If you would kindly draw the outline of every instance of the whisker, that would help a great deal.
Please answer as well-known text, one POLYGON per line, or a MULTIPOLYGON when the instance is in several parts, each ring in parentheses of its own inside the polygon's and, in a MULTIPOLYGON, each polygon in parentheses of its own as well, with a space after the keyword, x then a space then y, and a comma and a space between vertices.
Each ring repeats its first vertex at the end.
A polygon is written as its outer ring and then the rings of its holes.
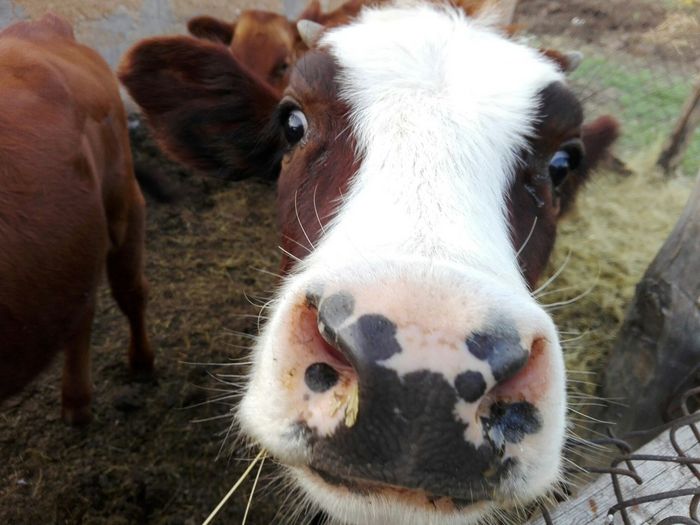
POLYGON ((284 238, 289 241, 290 241, 301 248, 302 249, 308 254, 312 253, 312 249, 301 243, 295 239, 285 234, 284 238))
POLYGON ((567 286, 560 288, 552 290, 544 291, 540 293, 537 295, 537 299, 541 299, 543 297, 551 295, 563 293, 563 292, 573 290, 578 288, 578 286, 570 285, 572 286, 567 286))
POLYGON ((221 367, 236 366, 239 364, 236 359, 237 358, 232 358, 230 362, 198 362, 178 360, 177 363, 189 366, 210 367, 221 367))
POLYGON ((520 256, 522 252, 525 248, 531 238, 537 223, 538 217, 536 216, 535 215, 532 225, 528 234, 526 238, 520 248, 516 253, 516 259, 520 256))
MULTIPOLYGON (((578 374, 590 376, 596 376, 599 375, 595 372, 591 370, 581 370, 567 369, 566 373, 569 374, 578 374)), ((588 335, 588 333, 586 333, 582 335, 588 335)))
MULTIPOLYGON (((251 269, 257 272, 272 276, 273 277, 280 279, 282 279, 284 276, 280 273, 269 270, 263 268, 251 267, 251 269)), ((260 305, 254 304, 252 305, 254 306, 258 306, 260 305)))
POLYGON ((194 424, 199 424, 224 419, 231 418, 230 414, 226 413, 228 414, 223 414, 215 416, 213 416, 205 418, 199 418, 190 420, 190 422, 194 424))
POLYGON ((616 423, 612 421, 601 420, 588 415, 582 412, 576 410, 568 406, 568 410, 580 416, 593 422, 603 424, 613 425, 616 423))
POLYGON ((253 340, 257 340, 258 336, 254 335, 244 332, 230 329, 226 328, 225 332, 231 335, 248 339, 253 340))
POLYGON ((302 232, 307 241, 309 246, 307 249, 310 253, 315 248, 308 235, 301 221, 298 211, 298 203, 297 199, 298 195, 298 191, 295 191, 294 198, 294 205, 296 218, 302 232))
POLYGON ((313 191, 312 201, 315 214, 317 220, 322 234, 323 235, 325 236, 326 232, 323 224, 322 223, 319 215, 317 206, 316 201, 316 196, 318 187, 318 183, 314 187, 314 193, 313 191))
MULTIPOLYGON (((197 408, 211 404, 222 403, 229 400, 241 398, 243 394, 241 391, 236 393, 231 393, 227 395, 220 396, 196 403, 182 407, 183 410, 189 410, 197 408)), ((219 416, 215 416, 218 418, 219 416)))
POLYGON ((248 374, 215 374, 213 375, 217 378, 232 379, 242 379, 244 380, 248 378, 248 374))
MULTIPOLYGON (((229 313, 230 317, 241 319, 255 318, 256 319, 260 317, 260 314, 234 313, 230 315, 229 313)), ((263 318, 267 319, 267 315, 263 318)))
POLYGON ((598 383, 590 381, 586 381, 581 379, 575 379, 567 378, 566 380, 567 384, 573 383, 574 384, 579 384, 597 387, 598 385, 599 387, 598 383))
POLYGON ((278 250, 279 248, 285 255, 289 257, 293 260, 299 263, 303 262, 300 259, 292 254, 286 250, 281 246, 278 246, 278 250))
MULTIPOLYGON (((221 443, 217 452, 216 459, 218 460, 221 456, 224 449, 230 437, 232 432, 238 428, 238 424, 236 418, 231 416, 233 411, 231 411, 227 414, 231 417, 231 422, 227 427, 224 433, 221 443)), ((244 439, 240 434, 233 442, 230 454, 231 456, 235 447, 240 441, 244 439)))
POLYGON ((563 301, 547 304, 541 304, 542 307, 549 311, 557 309, 561 307, 569 305, 574 303, 590 294, 595 288, 597 285, 596 283, 589 288, 585 291, 571 299, 563 301))
POLYGON ((530 293, 533 297, 537 298, 537 294, 546 289, 549 285, 553 283, 563 271, 567 265, 570 260, 571 255, 571 251, 569 251, 564 261, 558 270, 550 277, 538 288, 530 293))
POLYGON ((262 313, 274 302, 274 299, 271 299, 261 306, 257 322, 257 326, 258 332, 259 334, 261 331, 261 321, 263 318, 265 319, 269 319, 268 317, 263 317, 262 313))
MULTIPOLYGON (((265 303, 268 299, 267 297, 257 296, 253 296, 244 291, 243 294, 244 297, 248 303, 255 307, 260 307, 260 305, 265 303), (253 299, 257 299, 261 301, 260 303, 256 303, 253 299)), ((267 273, 279 278, 283 277, 275 273, 264 269, 253 267, 250 268, 261 273, 267 273)))

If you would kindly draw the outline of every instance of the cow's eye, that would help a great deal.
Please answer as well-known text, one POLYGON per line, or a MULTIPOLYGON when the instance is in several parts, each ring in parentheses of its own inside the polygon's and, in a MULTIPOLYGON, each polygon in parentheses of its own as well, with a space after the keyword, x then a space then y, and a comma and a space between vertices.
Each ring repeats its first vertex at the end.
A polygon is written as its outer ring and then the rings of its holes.
POLYGON ((286 61, 282 61, 277 64, 274 69, 272 74, 275 78, 279 78, 279 79, 283 78, 287 71, 289 67, 289 65, 286 61))
POLYGON ((303 112, 299 109, 291 109, 286 115, 283 122, 284 131, 286 139, 291 146, 299 142, 305 135, 308 125, 307 120, 303 112))
POLYGON ((583 157, 582 144, 578 141, 572 141, 565 144, 554 154, 549 163, 549 173, 552 183, 555 188, 561 185, 566 179, 571 170, 576 170, 579 166, 583 157))

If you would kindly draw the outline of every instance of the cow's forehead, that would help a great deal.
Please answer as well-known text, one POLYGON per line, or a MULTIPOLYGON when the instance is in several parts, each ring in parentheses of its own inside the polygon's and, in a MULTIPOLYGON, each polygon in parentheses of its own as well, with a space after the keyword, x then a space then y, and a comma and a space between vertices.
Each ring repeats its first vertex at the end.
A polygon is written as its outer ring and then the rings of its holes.
MULTIPOLYGON (((365 109, 372 100, 402 102, 404 96, 423 97, 448 112, 466 110, 480 132, 484 131, 479 110, 491 110, 496 118, 507 116, 508 110, 529 123, 540 119, 550 101, 542 98, 543 90, 552 83, 560 84, 555 92, 564 94, 564 103, 578 105, 561 83, 564 77, 555 64, 536 50, 509 40, 483 20, 466 18, 462 11, 430 6, 414 8, 366 9, 356 23, 328 30, 318 48, 313 49, 297 62, 289 82, 297 94, 331 101, 341 94, 355 111, 365 109)), ((574 111, 575 120, 580 119, 579 112, 574 111)))
POLYGON ((336 60, 326 49, 313 49, 305 54, 295 65, 290 78, 289 93, 305 100, 311 97, 322 100, 333 101, 337 98, 338 66, 336 60))
MULTIPOLYGON (((340 91, 352 109, 355 125, 377 123, 376 129, 387 127, 377 117, 394 114, 403 110, 417 111, 417 124, 427 115, 425 124, 456 132, 503 143, 507 150, 514 150, 523 144, 507 143, 514 140, 523 140, 538 113, 539 95, 546 86, 563 80, 563 75, 554 63, 535 50, 510 40, 491 27, 483 20, 467 18, 460 10, 428 6, 365 10, 356 23, 330 30, 320 42, 335 59, 342 73, 339 77, 340 91), (423 108, 430 108, 423 116, 423 108)), ((368 135, 369 129, 354 129, 358 133, 368 135)))
POLYGON ((563 75, 556 63, 540 51, 510 38, 496 26, 491 24, 488 17, 476 18, 468 17, 460 10, 452 7, 426 4, 417 6, 365 9, 353 23, 330 29, 321 37, 320 46, 328 49, 342 67, 348 71, 347 80, 352 81, 358 73, 379 90, 404 86, 438 89, 459 84, 460 80, 470 79, 468 94, 480 93, 477 88, 487 82, 499 86, 499 93, 521 92, 528 88, 535 92, 551 82, 562 79, 563 75))
MULTIPOLYGON (((355 23, 328 31, 321 40, 318 54, 308 55, 298 66, 290 89, 308 89, 301 102, 320 93, 345 104, 359 164, 333 223, 336 229, 353 229, 371 249, 395 250, 431 254, 462 264, 487 268, 499 261, 498 274, 507 275, 515 285, 521 286, 508 230, 507 196, 521 152, 528 149, 541 119, 542 94, 546 87, 564 81, 558 67, 538 51, 512 41, 479 20, 468 19, 456 10, 427 6, 365 10, 355 23), (380 231, 370 225, 378 221, 388 226, 380 231), (397 220, 389 229, 388 218, 397 220), (381 216, 373 216, 374 210, 381 210, 381 216)), ((328 236, 326 245, 342 237, 328 236)), ((342 251, 342 246, 333 246, 333 252, 342 251)))

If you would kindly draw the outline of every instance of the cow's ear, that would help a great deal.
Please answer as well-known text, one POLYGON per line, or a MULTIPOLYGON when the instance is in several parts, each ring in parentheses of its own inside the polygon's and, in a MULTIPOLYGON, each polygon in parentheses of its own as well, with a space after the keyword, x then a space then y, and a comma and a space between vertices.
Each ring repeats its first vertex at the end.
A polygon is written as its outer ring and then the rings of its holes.
POLYGON ((190 34, 198 38, 227 45, 230 45, 233 39, 234 29, 234 24, 208 16, 201 16, 190 19, 187 25, 190 34))
POLYGON ((583 126, 582 133, 582 139, 585 149, 587 166, 592 169, 599 164, 609 152, 610 148, 619 135, 619 124, 612 116, 602 116, 591 122, 583 126))
POLYGON ((277 177, 283 146, 283 138, 275 119, 275 109, 279 99, 278 93, 238 62, 228 50, 221 46, 187 37, 163 37, 144 40, 132 48, 124 58, 118 72, 120 79, 144 113, 160 144, 172 155, 185 164, 199 170, 235 179, 254 176, 271 179, 277 177))
POLYGON ((577 51, 561 52, 557 50, 545 48, 540 49, 540 51, 543 55, 554 62, 563 73, 570 73, 576 70, 583 60, 583 54, 577 51))
POLYGON ((615 119, 609 116, 602 116, 583 126, 581 136, 585 153, 583 163, 573 176, 567 178, 558 191, 560 199, 560 215, 567 213, 573 204, 578 191, 588 180, 592 171, 609 154, 611 147, 619 135, 619 124, 615 119))
POLYGON ((348 23, 351 20, 356 17, 364 6, 372 5, 375 2, 369 2, 366 0, 348 0, 332 11, 321 15, 314 21, 318 22, 328 28, 348 23))
POLYGON ((322 11, 321 6, 319 0, 312 0, 303 11, 298 18, 300 20, 309 20, 317 22, 321 19, 322 15, 322 11))

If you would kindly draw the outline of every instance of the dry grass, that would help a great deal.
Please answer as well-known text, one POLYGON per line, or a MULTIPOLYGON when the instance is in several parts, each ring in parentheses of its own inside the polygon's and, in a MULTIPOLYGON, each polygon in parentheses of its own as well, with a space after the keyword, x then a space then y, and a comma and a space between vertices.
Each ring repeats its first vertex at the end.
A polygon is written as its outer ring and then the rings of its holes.
POLYGON ((541 298, 542 303, 564 302, 583 295, 571 304, 555 308, 552 313, 565 341, 565 359, 570 370, 592 372, 583 378, 574 373, 571 389, 593 395, 608 354, 634 292, 634 288, 675 223, 687 199, 693 182, 691 178, 663 179, 657 175, 634 175, 626 178, 600 173, 581 193, 576 210, 560 225, 558 242, 550 266, 550 275, 566 263, 560 275, 548 289, 552 293, 541 298))

